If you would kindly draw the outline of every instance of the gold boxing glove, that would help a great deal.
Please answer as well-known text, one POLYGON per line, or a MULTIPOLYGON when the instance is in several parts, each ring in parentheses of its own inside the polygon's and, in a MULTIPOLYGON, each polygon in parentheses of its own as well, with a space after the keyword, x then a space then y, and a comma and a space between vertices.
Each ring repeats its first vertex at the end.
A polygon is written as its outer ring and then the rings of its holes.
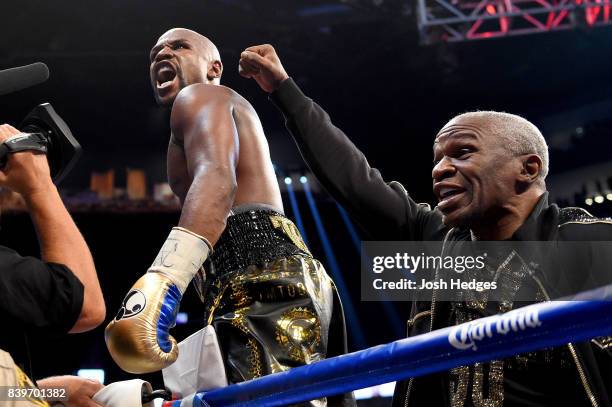
POLYGON ((135 374, 148 373, 160 370, 172 364, 178 358, 178 349, 176 341, 169 333, 170 328, 174 327, 176 318, 183 293, 212 250, 210 243, 204 238, 182 228, 174 227, 148 272, 136 282, 125 298, 121 307, 115 318, 110 322, 105 331, 106 344, 113 359, 123 370, 135 374))

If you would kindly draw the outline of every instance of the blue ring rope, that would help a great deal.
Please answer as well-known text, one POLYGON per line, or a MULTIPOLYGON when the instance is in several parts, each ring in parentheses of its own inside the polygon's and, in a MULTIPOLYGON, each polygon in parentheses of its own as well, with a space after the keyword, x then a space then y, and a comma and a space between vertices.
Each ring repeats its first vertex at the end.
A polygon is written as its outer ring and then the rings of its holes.
POLYGON ((279 406, 306 401, 380 384, 447 370, 453 367, 502 358, 517 354, 591 339, 595 337, 612 335, 612 285, 579 294, 573 301, 557 301, 534 304, 501 314, 420 335, 314 363, 212 391, 197 393, 192 406, 279 406))

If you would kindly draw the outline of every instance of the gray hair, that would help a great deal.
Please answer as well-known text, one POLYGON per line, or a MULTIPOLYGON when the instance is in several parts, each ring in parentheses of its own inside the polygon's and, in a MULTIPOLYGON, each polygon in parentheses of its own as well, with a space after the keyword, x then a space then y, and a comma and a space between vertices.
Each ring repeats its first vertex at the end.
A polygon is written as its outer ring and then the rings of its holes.
POLYGON ((541 132, 534 124, 522 117, 517 115, 503 112, 489 111, 477 111, 462 114, 455 117, 452 121, 458 118, 468 118, 485 119, 487 122, 487 126, 492 135, 500 140, 508 151, 515 155, 532 154, 539 156, 542 162, 542 167, 539 176, 544 181, 549 171, 549 159, 548 146, 541 132))

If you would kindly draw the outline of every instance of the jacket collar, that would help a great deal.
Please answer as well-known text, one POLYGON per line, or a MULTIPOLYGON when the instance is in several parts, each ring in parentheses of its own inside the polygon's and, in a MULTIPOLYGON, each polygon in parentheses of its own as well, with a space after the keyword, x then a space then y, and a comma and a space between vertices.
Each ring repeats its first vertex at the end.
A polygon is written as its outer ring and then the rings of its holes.
POLYGON ((548 192, 544 192, 540 197, 537 203, 531 213, 526 220, 513 235, 512 240, 525 241, 533 241, 550 240, 551 233, 553 233, 556 229, 556 223, 555 221, 558 217, 558 209, 556 205, 549 205, 548 200, 548 192))
MULTIPOLYGON (((559 222, 559 209, 556 204, 549 205, 548 200, 549 193, 546 191, 540 197, 529 216, 513 235, 510 240, 523 241, 542 241, 551 240, 553 234, 556 230, 559 222)), ((453 240, 474 240, 469 228, 458 228, 453 231, 453 240)))

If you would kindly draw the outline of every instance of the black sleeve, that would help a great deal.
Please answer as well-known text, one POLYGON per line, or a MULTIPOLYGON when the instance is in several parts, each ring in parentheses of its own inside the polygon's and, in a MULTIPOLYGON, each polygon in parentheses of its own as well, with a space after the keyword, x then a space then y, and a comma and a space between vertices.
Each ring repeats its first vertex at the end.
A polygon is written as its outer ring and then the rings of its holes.
POLYGON ((403 187, 397 182, 386 183, 377 169, 371 167, 363 154, 340 129, 333 125, 327 113, 319 106, 303 94, 293 80, 289 78, 283 82, 277 91, 270 95, 270 99, 282 112, 285 118, 287 127, 294 138, 304 159, 323 187, 341 204, 372 238, 382 240, 438 240, 443 232, 440 214, 436 210, 432 211, 427 205, 418 204, 412 200, 403 187))
POLYGON ((42 330, 46 332, 59 334, 68 332, 75 324, 80 314, 83 302, 84 287, 75 275, 64 265, 52 263, 47 263, 32 257, 23 257, 14 251, 0 245, 0 321, 4 324, 15 324, 28 330, 42 330))

